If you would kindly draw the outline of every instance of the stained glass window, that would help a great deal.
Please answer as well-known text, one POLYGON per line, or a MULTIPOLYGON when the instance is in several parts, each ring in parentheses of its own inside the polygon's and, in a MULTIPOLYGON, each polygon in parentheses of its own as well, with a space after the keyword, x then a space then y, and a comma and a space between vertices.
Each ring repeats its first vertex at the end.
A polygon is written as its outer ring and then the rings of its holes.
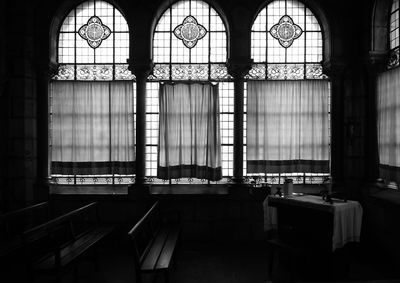
MULTIPOLYGON (((63 21, 58 33, 58 40, 57 57, 59 65, 58 71, 52 79, 50 89, 54 89, 53 84, 70 82, 73 94, 80 97, 85 94, 79 92, 73 86, 85 84, 95 87, 109 85, 110 89, 108 96, 109 108, 104 110, 101 115, 92 119, 87 128, 90 133, 98 136, 103 133, 103 138, 111 140, 111 136, 115 137, 115 127, 108 123, 109 131, 103 129, 107 127, 103 123, 124 115, 129 117, 116 123, 122 128, 123 126, 130 129, 124 140, 117 145, 121 146, 134 147, 135 140, 133 133, 135 132, 136 110, 135 104, 136 92, 134 81, 135 77, 128 68, 127 60, 129 56, 129 30, 126 20, 118 9, 109 3, 101 0, 90 0, 80 4, 70 11, 63 21), (127 110, 122 106, 118 111, 112 109, 121 99, 121 91, 114 91, 122 82, 127 86, 126 101, 132 102, 132 106, 127 110)), ((52 183, 61 184, 124 184, 134 182, 134 174, 117 173, 109 174, 90 174, 82 173, 70 175, 51 172, 52 183)), ((51 153, 54 141, 53 133, 59 131, 58 124, 54 123, 55 109, 55 97, 60 97, 59 93, 50 92, 49 102, 50 138, 49 145, 51 153)), ((85 115, 89 117, 90 110, 95 104, 88 100, 86 105, 87 111, 70 113, 65 115, 79 117, 85 115)), ((111 146, 109 150, 114 152, 115 148, 111 146)), ((75 140, 82 139, 78 135, 75 140)), ((116 160, 123 160, 119 156, 116 160)), ((88 160, 93 163, 97 160, 88 160)), ((70 134, 68 128, 66 135, 70 134)))
POLYGON ((133 75, 128 69, 127 60, 129 56, 129 31, 127 23, 120 11, 108 2, 95 0, 91 0, 81 4, 72 10, 65 18, 59 32, 58 45, 58 62, 60 65, 58 72, 53 79, 58 80, 80 80, 84 81, 103 80, 130 80, 134 79, 133 75))
MULTIPOLYGON (((276 0, 271 2, 259 12, 252 26, 251 33, 251 55, 254 62, 252 68, 246 76, 246 80, 302 80, 329 79, 323 72, 321 62, 323 58, 323 46, 322 31, 319 23, 312 11, 301 2, 293 0, 276 0)), ((287 177, 292 178, 294 182, 299 184, 306 183, 322 183, 329 173, 283 173, 247 174, 247 148, 246 144, 247 114, 247 101, 246 97, 247 91, 247 86, 245 83, 244 128, 244 154, 243 173, 246 178, 261 178, 267 182, 273 184, 282 184, 287 177)))
MULTIPOLYGON (((220 108, 220 122, 222 149, 222 173, 224 177, 231 177, 233 173, 233 101, 234 91, 232 78, 229 74, 226 66, 227 58, 227 34, 225 25, 220 16, 215 9, 205 2, 201 1, 188 0, 176 2, 167 9, 160 18, 156 26, 153 40, 154 68, 147 85, 146 128, 146 173, 150 181, 162 183, 166 180, 158 180, 154 177, 157 173, 157 159, 158 125, 159 114, 158 109, 158 96, 159 82, 166 81, 212 81, 219 84, 220 108)), ((174 180, 174 182, 202 183, 206 180, 174 180)))
POLYGON ((159 20, 154 33, 153 50, 155 67, 152 76, 148 79, 155 80, 213 80, 217 81, 230 79, 226 68, 227 54, 227 35, 225 25, 217 12, 208 4, 202 1, 187 0, 178 2, 169 7, 164 13, 159 20))
POLYGON ((323 45, 321 28, 318 21, 311 11, 301 2, 289 0, 276 0, 267 5, 264 9, 260 11, 253 24, 251 32, 251 53, 254 64, 247 77, 249 79, 266 79, 279 80, 292 79, 296 80, 301 79, 322 79, 326 78, 322 71, 322 66, 321 66, 323 45))
POLYGON ((400 23, 399 14, 399 0, 393 0, 390 16, 389 35, 389 42, 390 52, 388 66, 389 69, 392 68, 399 66, 399 60, 400 54, 399 56, 400 36, 399 27, 400 23))

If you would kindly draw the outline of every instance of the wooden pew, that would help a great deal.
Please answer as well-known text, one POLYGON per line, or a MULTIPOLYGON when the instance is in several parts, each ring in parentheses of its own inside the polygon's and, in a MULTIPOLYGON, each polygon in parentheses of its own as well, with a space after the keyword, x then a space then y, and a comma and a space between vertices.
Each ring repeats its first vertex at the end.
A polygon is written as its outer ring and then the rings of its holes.
POLYGON ((35 226, 43 223, 49 220, 49 207, 48 202, 43 202, 34 205, 0 215, 0 256, 1 262, 5 261, 10 263, 10 259, 18 254, 23 248, 23 243, 22 236, 23 232, 35 226))
POLYGON ((73 267, 76 272, 78 260, 92 252, 95 252, 98 244, 115 229, 110 225, 102 225, 99 220, 97 208, 97 203, 93 202, 29 230, 24 232, 23 236, 27 262, 26 261, 27 276, 32 280, 39 273, 45 272, 55 276, 57 281, 61 279, 64 272, 73 267))
POLYGON ((159 204, 157 201, 142 218, 137 223, 129 232, 128 234, 133 243, 134 257, 134 264, 137 283, 142 283, 142 273, 163 273, 166 282, 169 282, 169 272, 171 268, 174 256, 180 233, 179 221, 180 219, 179 215, 178 215, 176 224, 168 224, 166 220, 162 218, 160 214, 159 204))

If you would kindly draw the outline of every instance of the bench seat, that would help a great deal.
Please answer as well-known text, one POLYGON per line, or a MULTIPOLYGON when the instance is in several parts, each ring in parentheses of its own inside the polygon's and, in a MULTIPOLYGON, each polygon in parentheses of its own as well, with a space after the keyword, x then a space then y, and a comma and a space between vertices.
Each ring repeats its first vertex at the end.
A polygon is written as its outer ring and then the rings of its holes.
MULTIPOLYGON (((92 229, 83 234, 76 237, 76 240, 64 246, 60 251, 60 267, 65 267, 72 262, 74 262, 77 258, 86 253, 89 249, 93 247, 113 231, 113 226, 101 226, 92 229)), ((34 269, 44 270, 48 270, 56 268, 56 259, 54 254, 50 254, 39 260, 34 265, 34 269)))
POLYGON ((95 251, 99 243, 114 231, 114 226, 101 223, 97 209, 97 202, 93 202, 49 221, 24 232, 23 236, 26 254, 27 277, 34 278, 35 274, 46 273, 56 275, 56 280, 60 283, 62 275, 73 266, 76 273, 78 263, 83 256, 95 251))
POLYGON ((174 252, 179 236, 180 228, 176 225, 172 227, 167 227, 163 228, 158 232, 156 237, 151 245, 149 250, 145 257, 141 266, 142 272, 153 272, 158 270, 160 271, 165 270, 170 268, 171 261, 173 257, 174 252))
POLYGON ((136 278, 136 283, 142 283, 141 273, 156 273, 160 272, 164 274, 165 282, 169 282, 169 274, 180 235, 180 217, 177 213, 177 222, 173 223, 167 221, 166 217, 161 217, 161 214, 158 201, 157 201, 135 225, 128 234, 133 242, 134 252, 134 262, 136 278))

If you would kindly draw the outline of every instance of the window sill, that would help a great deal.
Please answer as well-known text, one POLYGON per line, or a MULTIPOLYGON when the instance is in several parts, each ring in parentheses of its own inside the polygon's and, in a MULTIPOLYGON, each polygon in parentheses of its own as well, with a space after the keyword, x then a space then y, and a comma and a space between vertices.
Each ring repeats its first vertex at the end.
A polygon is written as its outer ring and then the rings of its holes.
POLYGON ((49 185, 49 193, 56 195, 128 195, 128 185, 49 185))
POLYGON ((149 186, 149 193, 155 195, 213 195, 229 195, 229 189, 228 185, 213 185, 207 186, 209 185, 195 184, 183 184, 179 185, 153 185, 149 186))
MULTIPOLYGON (((148 190, 149 194, 154 195, 228 195, 232 194, 231 188, 234 185, 230 184, 206 185, 202 184, 175 184, 171 185, 147 184, 142 185, 148 190)), ((75 185, 71 185, 49 184, 49 193, 53 195, 128 195, 129 191, 134 192, 136 189, 134 184, 127 184, 109 185, 105 184, 75 185)), ((321 189, 321 186, 315 185, 294 185, 294 192, 299 192, 311 194, 319 193, 321 189)), ((233 190, 236 192, 240 191, 245 194, 248 192, 253 193, 252 186, 248 184, 242 184, 238 186, 240 187, 233 190)), ((276 192, 276 187, 283 185, 272 185, 272 193, 276 192)))

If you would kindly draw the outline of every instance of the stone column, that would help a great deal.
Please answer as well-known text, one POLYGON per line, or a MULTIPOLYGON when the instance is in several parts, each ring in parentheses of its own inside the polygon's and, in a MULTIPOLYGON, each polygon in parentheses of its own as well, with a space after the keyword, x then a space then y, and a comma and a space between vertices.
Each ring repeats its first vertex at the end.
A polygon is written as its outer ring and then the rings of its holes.
POLYGON ((367 90, 366 97, 366 122, 365 133, 366 131, 365 152, 366 159, 365 166, 366 166, 365 170, 368 181, 373 181, 379 177, 379 152, 378 145, 377 122, 377 77, 379 73, 385 70, 387 61, 387 52, 370 52, 368 60, 366 63, 367 75, 367 79, 365 82, 365 89, 367 90))
MULTIPOLYGON (((48 189, 48 183, 50 175, 49 145, 50 128, 49 125, 49 95, 48 91, 49 87, 49 83, 51 79, 58 70, 58 63, 53 63, 39 65, 37 73, 38 74, 37 81, 37 91, 38 95, 37 100, 37 151, 38 158, 37 177, 35 196, 36 201, 43 201, 47 199, 49 190, 48 189)), ((47 61, 44 58, 43 61, 47 61)))
POLYGON ((251 61, 243 60, 240 61, 236 60, 230 60, 228 63, 228 71, 230 75, 234 78, 234 139, 233 150, 234 148, 233 157, 233 181, 236 183, 243 183, 243 149, 244 129, 243 125, 244 109, 244 77, 251 68, 251 61))
POLYGON ((344 184, 344 160, 345 156, 344 151, 344 133, 345 129, 344 116, 344 74, 345 68, 344 63, 328 61, 323 63, 324 73, 330 77, 331 85, 331 157, 331 175, 335 184, 340 186, 340 185, 344 184))
POLYGON ((6 205, 8 209, 13 209, 31 204, 35 202, 35 187, 37 175, 37 92, 34 45, 35 41, 33 27, 32 23, 34 22, 33 3, 26 3, 26 5, 10 1, 7 5, 7 15, 8 19, 21 19, 9 26, 6 45, 7 79, 6 86, 2 95, 2 100, 5 113, 2 114, 4 118, 4 128, 0 131, 5 134, 4 162, 6 163, 5 187, 6 193, 6 205))
MULTIPOLYGON (((6 126, 5 114, 6 108, 6 101, 5 96, 7 80, 8 80, 7 76, 6 53, 6 44, 8 41, 6 35, 7 35, 6 30, 7 17, 4 12, 0 19, 0 38, 2 39, 0 42, 0 128, 2 132, 2 138, 0 138, 0 160, 4 161, 0 163, 0 210, 5 211, 6 209, 6 190, 5 192, 6 184, 6 162, 4 162, 6 156, 6 152, 7 136, 4 130, 6 126)), ((5 1, 0 1, 0 11, 5 11, 6 7, 5 1)))
POLYGON ((143 184, 146 179, 145 164, 146 142, 146 86, 147 78, 151 71, 153 66, 151 61, 144 64, 136 64, 134 63, 130 64, 130 68, 136 76, 136 184, 143 184))

